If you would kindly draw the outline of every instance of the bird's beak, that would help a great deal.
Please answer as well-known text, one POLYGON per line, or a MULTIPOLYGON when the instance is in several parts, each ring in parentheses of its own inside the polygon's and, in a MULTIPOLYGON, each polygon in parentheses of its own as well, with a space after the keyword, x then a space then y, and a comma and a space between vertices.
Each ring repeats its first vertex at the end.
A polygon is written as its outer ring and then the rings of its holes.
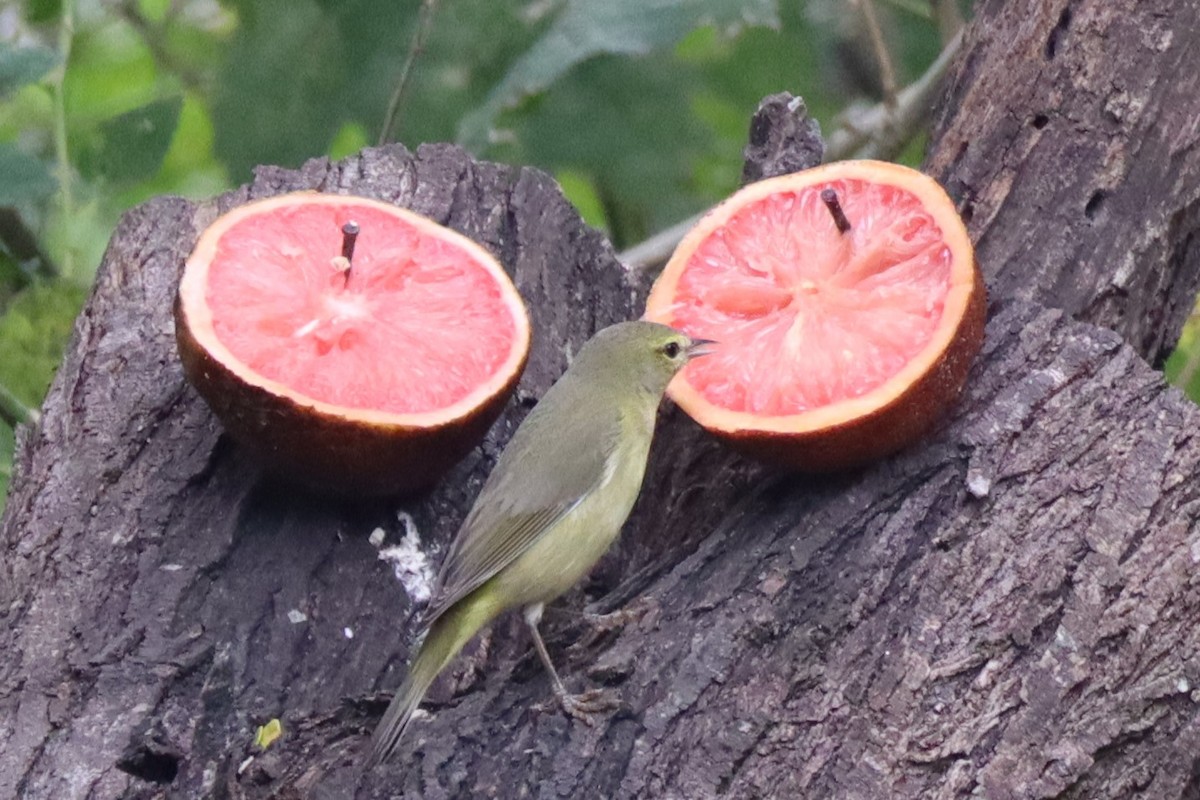
POLYGON ((687 356, 691 359, 707 355, 713 353, 716 347, 719 343, 713 340, 701 339, 692 339, 691 343, 687 349, 687 356))

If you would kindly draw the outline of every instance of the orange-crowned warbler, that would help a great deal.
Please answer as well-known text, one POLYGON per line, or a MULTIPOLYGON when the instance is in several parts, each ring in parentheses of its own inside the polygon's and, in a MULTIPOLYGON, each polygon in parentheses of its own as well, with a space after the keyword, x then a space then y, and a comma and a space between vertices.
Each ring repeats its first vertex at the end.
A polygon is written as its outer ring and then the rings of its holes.
POLYGON ((641 320, 610 326, 586 343, 562 377, 553 385, 513 435, 448 551, 425 619, 426 632, 404 680, 374 733, 368 767, 391 756, 431 682, 476 632, 505 610, 522 606, 534 644, 552 682, 555 695, 566 712, 581 719, 603 707, 597 692, 569 695, 554 668, 537 627, 545 604, 565 592, 591 569, 617 537, 634 504, 642 482, 660 401, 672 377, 692 358, 706 353, 711 342, 693 339, 667 326, 641 320))

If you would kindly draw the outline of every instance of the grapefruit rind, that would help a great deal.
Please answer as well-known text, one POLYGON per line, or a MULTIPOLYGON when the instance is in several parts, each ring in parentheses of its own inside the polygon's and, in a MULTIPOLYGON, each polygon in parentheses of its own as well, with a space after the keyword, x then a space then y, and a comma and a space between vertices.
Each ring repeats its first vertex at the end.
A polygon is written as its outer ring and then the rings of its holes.
POLYGON ((526 306, 506 272, 484 248, 468 238, 418 214, 384 202, 354 196, 296 192, 245 204, 221 216, 202 233, 184 268, 175 305, 177 341, 184 371, 231 435, 279 475, 328 491, 353 495, 409 494, 427 489, 479 442, 503 409, 525 368, 532 331, 526 306), (398 413, 338 405, 313 398, 262 375, 236 357, 216 335, 212 312, 206 301, 208 268, 223 233, 250 217, 299 203, 368 206, 395 216, 429 236, 434 236, 459 248, 492 276, 513 322, 512 346, 502 365, 473 391, 447 407, 430 412, 398 413))
POLYGON ((834 163, 750 184, 707 213, 681 241, 648 296, 645 318, 674 325, 674 300, 679 281, 695 249, 747 206, 776 194, 847 179, 894 186, 916 196, 940 230, 951 255, 951 272, 940 320, 926 344, 897 373, 866 393, 794 414, 770 415, 727 409, 714 404, 689 382, 687 368, 675 378, 667 391, 673 401, 705 429, 739 449, 787 466, 818 472, 853 467, 903 448, 928 430, 960 392, 973 359, 981 347, 986 313, 985 291, 968 234, 950 198, 935 180, 910 168, 880 161, 861 160, 834 163))

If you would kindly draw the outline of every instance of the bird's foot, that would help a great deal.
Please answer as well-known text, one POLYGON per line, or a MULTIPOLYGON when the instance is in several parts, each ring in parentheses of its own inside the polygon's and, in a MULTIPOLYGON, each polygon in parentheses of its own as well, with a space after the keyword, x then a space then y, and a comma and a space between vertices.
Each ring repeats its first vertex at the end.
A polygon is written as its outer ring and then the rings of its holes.
POLYGON ((660 611, 659 602, 648 596, 643 596, 617 611, 601 614, 586 612, 582 613, 582 619, 588 629, 567 651, 569 657, 574 658, 586 652, 606 635, 619 630, 632 623, 656 619, 660 611))
POLYGON ((609 613, 599 614, 584 612, 582 616, 586 624, 599 634, 607 633, 619 629, 632 622, 639 621, 647 617, 658 614, 660 607, 657 601, 649 596, 642 596, 625 607, 609 613))
POLYGON ((620 700, 616 693, 610 690, 596 688, 576 694, 571 694, 564 691, 555 693, 555 701, 567 715, 590 726, 595 724, 599 717, 620 707, 620 700))

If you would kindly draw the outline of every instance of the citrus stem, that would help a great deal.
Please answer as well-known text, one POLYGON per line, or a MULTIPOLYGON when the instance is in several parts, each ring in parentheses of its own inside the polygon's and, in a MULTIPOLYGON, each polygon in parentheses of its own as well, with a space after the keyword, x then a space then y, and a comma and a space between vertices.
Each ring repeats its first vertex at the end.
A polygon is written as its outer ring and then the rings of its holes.
POLYGON ((836 190, 831 188, 827 188, 821 191, 820 196, 822 201, 827 207, 840 234, 845 234, 851 230, 851 224, 846 216, 838 198, 836 190))
POLYGON ((343 239, 340 259, 344 261, 343 274, 343 291, 348 287, 351 276, 352 262, 357 238, 360 232, 360 225, 354 221, 348 221, 342 227, 343 239))
POLYGON ((352 262, 356 241, 360 231, 360 227, 358 223, 354 221, 349 221, 342 226, 343 240, 341 254, 348 262, 352 262))

